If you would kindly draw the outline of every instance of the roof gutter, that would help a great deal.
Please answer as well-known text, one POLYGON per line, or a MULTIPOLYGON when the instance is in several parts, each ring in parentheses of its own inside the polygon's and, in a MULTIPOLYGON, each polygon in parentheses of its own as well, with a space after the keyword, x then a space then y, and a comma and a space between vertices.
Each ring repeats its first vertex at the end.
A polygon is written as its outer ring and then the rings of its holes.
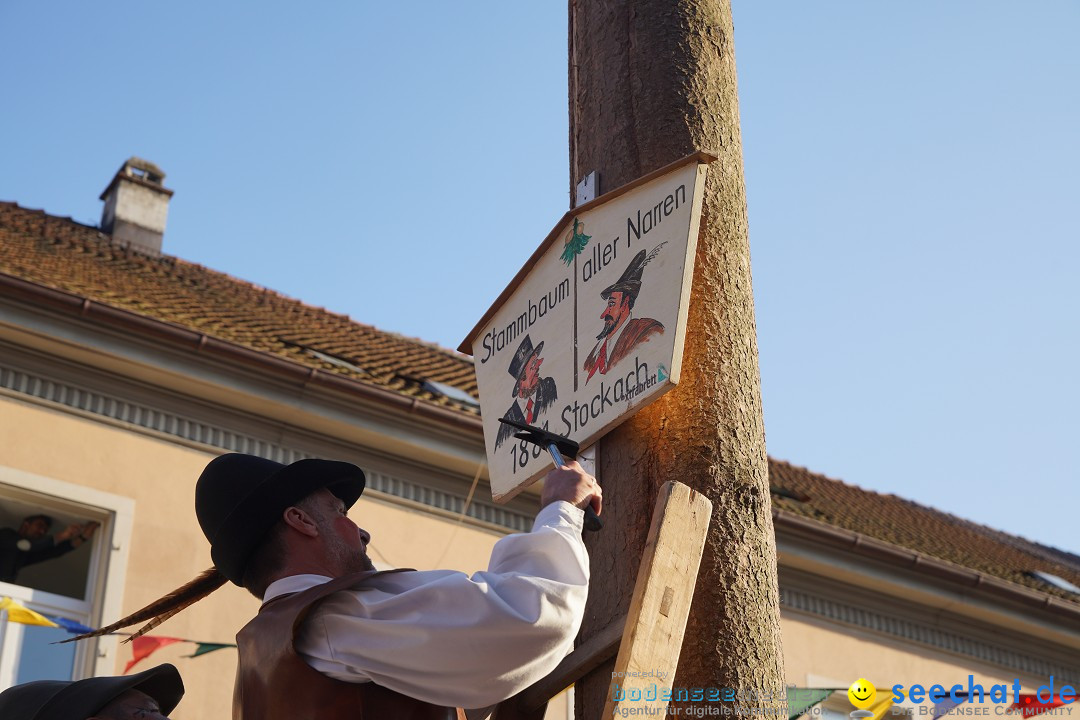
POLYGON ((772 512, 776 533, 784 531, 799 534, 851 553, 913 570, 919 573, 962 586, 972 588, 991 596, 1010 601, 1080 623, 1080 606, 985 573, 970 569, 861 534, 797 515, 788 511, 774 508, 772 512))
MULTIPOLYGON (((157 320, 71 293, 0 273, 0 295, 18 298, 117 327, 170 342, 178 346, 258 369, 271 371, 303 386, 316 385, 437 422, 445 423, 467 432, 483 433, 481 417, 449 409, 373 385, 316 369, 163 321, 157 320)), ((883 561, 1040 610, 1080 622, 1080 606, 990 575, 969 569, 858 533, 799 516, 784 510, 772 509, 775 530, 803 534, 858 555, 883 561)))
POLYGON ((83 296, 31 282, 0 272, 0 295, 26 300, 38 306, 47 306, 67 313, 138 333, 142 337, 156 338, 190 350, 277 374, 302 386, 315 385, 393 408, 403 413, 450 425, 466 432, 482 433, 482 422, 479 416, 449 409, 370 384, 324 371, 188 329, 172 323, 155 319, 99 302, 83 296))

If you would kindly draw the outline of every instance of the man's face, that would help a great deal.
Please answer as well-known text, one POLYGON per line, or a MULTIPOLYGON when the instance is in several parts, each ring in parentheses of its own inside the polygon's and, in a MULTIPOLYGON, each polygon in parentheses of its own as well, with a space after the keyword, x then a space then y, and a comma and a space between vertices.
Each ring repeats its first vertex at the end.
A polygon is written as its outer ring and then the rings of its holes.
POLYGON ((540 379, 539 370, 543 360, 539 355, 533 355, 526 365, 519 388, 519 396, 524 397, 530 395, 538 384, 540 379))
POLYGON ((93 717, 86 720, 169 720, 162 714, 157 701, 139 690, 131 689, 122 694, 103 707, 93 717))
POLYGON ((348 517, 344 502, 328 490, 323 489, 318 492, 317 505, 317 522, 324 544, 325 550, 342 574, 373 570, 374 566, 366 552, 366 548, 370 541, 370 534, 360 528, 348 517))
POLYGON ((39 517, 34 519, 24 520, 20 526, 19 535, 24 538, 32 540, 38 539, 42 537, 48 532, 49 526, 47 522, 39 517))
POLYGON ((600 317, 604 322, 604 328, 598 336, 599 339, 609 336, 620 327, 623 322, 630 314, 629 302, 629 298, 625 293, 618 291, 613 291, 609 296, 607 303, 600 317))

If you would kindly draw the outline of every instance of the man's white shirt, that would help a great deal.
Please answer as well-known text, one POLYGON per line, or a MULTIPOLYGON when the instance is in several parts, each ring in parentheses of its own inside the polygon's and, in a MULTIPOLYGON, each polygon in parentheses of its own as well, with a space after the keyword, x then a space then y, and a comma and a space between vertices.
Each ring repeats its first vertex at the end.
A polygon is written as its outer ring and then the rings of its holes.
MULTIPOLYGON (((390 573, 367 579, 361 589, 340 591, 323 600, 305 622, 296 640, 296 649, 310 666, 330 677, 347 682, 373 682, 417 699, 448 707, 483 708, 500 701, 547 675, 570 650, 579 628, 587 596, 589 576, 588 556, 581 539, 583 511, 563 501, 542 508, 530 533, 505 536, 494 545, 488 569, 473 575, 444 570, 390 573)), ((297 575, 278 580, 268 587, 264 602, 285 594, 300 592, 331 580, 322 575, 297 575)))

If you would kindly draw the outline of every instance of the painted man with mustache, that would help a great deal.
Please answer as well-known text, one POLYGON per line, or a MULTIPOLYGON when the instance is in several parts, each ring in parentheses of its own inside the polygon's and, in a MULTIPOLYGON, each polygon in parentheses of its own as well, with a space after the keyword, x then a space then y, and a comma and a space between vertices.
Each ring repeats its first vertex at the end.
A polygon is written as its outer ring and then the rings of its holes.
POLYGON ((600 296, 608 302, 600 316, 605 325, 597 337, 597 343, 586 358, 583 368, 587 373, 586 384, 596 372, 603 375, 627 356, 633 348, 665 330, 663 324, 653 318, 632 318, 632 309, 641 288, 641 279, 644 267, 657 253, 659 246, 647 257, 645 250, 641 250, 633 259, 617 282, 604 289, 600 296))

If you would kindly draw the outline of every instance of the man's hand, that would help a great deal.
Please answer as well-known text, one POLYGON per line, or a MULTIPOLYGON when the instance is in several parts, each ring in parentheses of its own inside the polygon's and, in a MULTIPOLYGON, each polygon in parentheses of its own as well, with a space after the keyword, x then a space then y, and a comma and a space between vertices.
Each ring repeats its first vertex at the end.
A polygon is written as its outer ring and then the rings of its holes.
POLYGON ((62 531, 56 535, 54 539, 56 543, 59 543, 74 538, 82 533, 82 526, 77 524, 73 524, 68 526, 62 531))
POLYGON ((602 509, 602 491, 595 478, 587 474, 576 461, 570 460, 564 467, 551 470, 545 478, 541 499, 541 507, 557 501, 566 501, 583 510, 590 503, 598 516, 602 509))
POLYGON ((70 540, 73 546, 77 547, 85 541, 90 539, 100 524, 94 520, 83 525, 75 524, 70 525, 55 536, 54 541, 60 543, 66 540, 70 540))

